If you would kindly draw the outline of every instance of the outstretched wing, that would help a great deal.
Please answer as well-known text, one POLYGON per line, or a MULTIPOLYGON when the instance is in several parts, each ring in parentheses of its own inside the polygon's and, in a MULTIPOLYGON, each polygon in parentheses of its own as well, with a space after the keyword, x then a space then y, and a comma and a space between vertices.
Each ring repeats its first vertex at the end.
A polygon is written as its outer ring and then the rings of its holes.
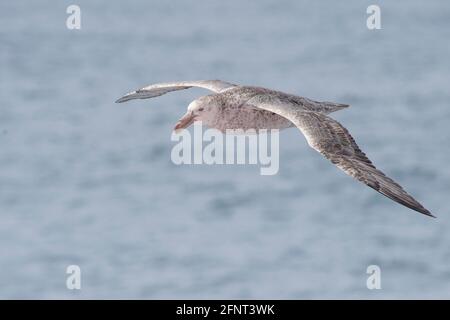
POLYGON ((309 145, 328 159, 347 174, 362 182, 389 198, 407 207, 426 215, 434 217, 431 213, 412 197, 398 184, 375 167, 358 146, 353 138, 349 133, 347 129, 338 122, 323 114, 315 112, 299 110, 287 105, 276 105, 263 104, 255 106, 278 114, 288 119, 295 124, 304 135, 309 145))
POLYGON ((117 100, 116 103, 121 103, 129 100, 136 99, 145 99, 160 96, 169 92, 174 91, 187 89, 193 87, 198 87, 207 89, 217 93, 229 88, 237 86, 236 85, 226 82, 219 80, 200 80, 198 81, 190 81, 174 82, 162 83, 150 85, 127 94, 117 100))

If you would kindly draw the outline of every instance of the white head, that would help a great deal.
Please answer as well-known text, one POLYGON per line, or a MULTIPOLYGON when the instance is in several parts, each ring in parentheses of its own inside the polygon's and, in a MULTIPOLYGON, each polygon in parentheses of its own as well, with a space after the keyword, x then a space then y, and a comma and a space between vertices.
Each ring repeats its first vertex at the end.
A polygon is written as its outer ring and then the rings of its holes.
POLYGON ((217 103, 213 96, 203 96, 189 103, 186 114, 178 121, 174 129, 175 131, 186 128, 196 121, 201 121, 207 125, 212 125, 214 122, 219 111, 217 103))

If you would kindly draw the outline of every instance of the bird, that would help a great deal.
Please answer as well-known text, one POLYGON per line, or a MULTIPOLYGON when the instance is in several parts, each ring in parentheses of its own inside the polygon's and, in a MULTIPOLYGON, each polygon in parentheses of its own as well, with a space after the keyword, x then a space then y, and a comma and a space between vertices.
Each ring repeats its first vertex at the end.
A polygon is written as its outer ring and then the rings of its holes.
POLYGON ((170 92, 196 87, 209 90, 214 93, 197 98, 188 105, 187 111, 179 120, 174 127, 175 131, 185 129, 195 122, 200 121, 207 126, 225 132, 229 129, 257 130, 266 129, 283 129, 291 127, 297 127, 305 137, 308 144, 345 173, 394 201, 411 209, 431 217, 436 217, 410 195, 397 183, 375 167, 344 126, 329 116, 330 113, 349 107, 348 104, 318 101, 292 94, 256 86, 239 85, 219 80, 197 80, 193 81, 169 82, 153 84, 131 92, 118 99, 115 103, 121 103, 135 99, 146 99, 160 96, 170 92))

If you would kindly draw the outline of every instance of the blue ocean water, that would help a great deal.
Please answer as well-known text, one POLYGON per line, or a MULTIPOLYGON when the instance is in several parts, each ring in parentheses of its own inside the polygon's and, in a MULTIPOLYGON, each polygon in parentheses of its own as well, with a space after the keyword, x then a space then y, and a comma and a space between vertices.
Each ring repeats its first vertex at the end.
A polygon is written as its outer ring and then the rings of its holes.
POLYGON ((40 1, 2 1, 0 10, 0 298, 290 298, 450 298, 450 214, 447 204, 450 188, 449 109, 450 51, 450 5, 448 1, 410 1, 380 2, 382 30, 367 30, 365 9, 376 1, 346 1, 346 5, 333 1, 154 1, 134 0, 112 3, 108 1, 40 1), (352 104, 350 108, 332 115, 346 126, 376 165, 402 185, 439 218, 431 219, 397 204, 349 178, 308 146, 295 127, 280 133, 280 170, 276 176, 260 176, 258 166, 175 166, 170 160, 172 128, 192 99, 206 92, 197 89, 169 94, 156 99, 114 104, 115 99, 132 89, 163 81, 218 78, 237 83, 264 86, 313 98, 352 104), (82 290, 66 289, 66 266, 76 264, 82 269, 82 290), (81 30, 66 29, 66 7, 73 3, 81 6, 81 30), (381 268, 381 290, 368 290, 366 268, 374 264, 381 268))

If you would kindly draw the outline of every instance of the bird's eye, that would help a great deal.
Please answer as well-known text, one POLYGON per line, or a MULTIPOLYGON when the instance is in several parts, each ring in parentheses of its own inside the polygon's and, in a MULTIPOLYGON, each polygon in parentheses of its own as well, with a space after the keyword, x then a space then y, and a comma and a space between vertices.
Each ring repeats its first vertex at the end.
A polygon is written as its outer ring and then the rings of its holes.
POLYGON ((205 109, 203 108, 199 108, 198 111, 203 111, 205 109))

